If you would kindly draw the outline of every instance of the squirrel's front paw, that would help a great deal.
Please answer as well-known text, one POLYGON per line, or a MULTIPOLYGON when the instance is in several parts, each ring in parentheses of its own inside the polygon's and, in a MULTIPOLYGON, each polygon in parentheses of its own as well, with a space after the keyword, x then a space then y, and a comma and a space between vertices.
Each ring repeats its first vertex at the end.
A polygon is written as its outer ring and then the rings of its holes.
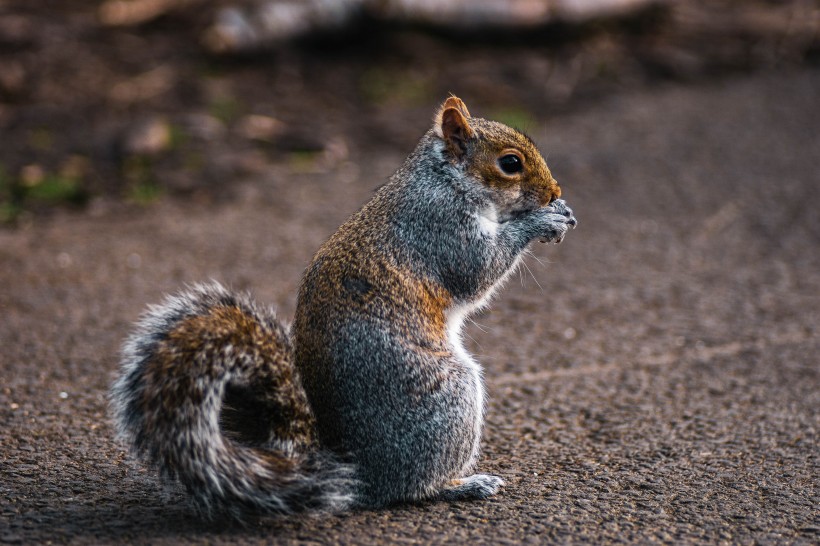
POLYGON ((565 201, 558 199, 553 202, 539 211, 543 216, 545 230, 539 239, 541 243, 552 242, 557 244, 561 242, 569 229, 576 227, 578 223, 576 218, 574 217, 572 209, 567 206, 565 201))

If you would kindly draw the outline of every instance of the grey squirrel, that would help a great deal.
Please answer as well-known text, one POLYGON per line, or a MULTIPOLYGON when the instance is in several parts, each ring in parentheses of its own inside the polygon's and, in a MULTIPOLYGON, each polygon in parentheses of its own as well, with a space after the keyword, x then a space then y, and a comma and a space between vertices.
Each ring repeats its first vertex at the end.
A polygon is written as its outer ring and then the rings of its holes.
POLYGON ((121 374, 111 390, 117 428, 136 453, 166 476, 182 483, 205 514, 286 513, 298 511, 336 511, 427 499, 482 499, 495 494, 504 482, 497 476, 471 473, 478 459, 486 396, 480 365, 465 351, 459 335, 465 318, 487 304, 493 293, 516 268, 528 244, 534 240, 561 242, 566 232, 577 223, 539 151, 527 136, 502 124, 470 116, 464 102, 451 95, 436 112, 433 126, 390 180, 319 249, 306 271, 299 289, 294 322, 288 332, 272 311, 215 283, 196 285, 147 310, 122 348, 121 374))

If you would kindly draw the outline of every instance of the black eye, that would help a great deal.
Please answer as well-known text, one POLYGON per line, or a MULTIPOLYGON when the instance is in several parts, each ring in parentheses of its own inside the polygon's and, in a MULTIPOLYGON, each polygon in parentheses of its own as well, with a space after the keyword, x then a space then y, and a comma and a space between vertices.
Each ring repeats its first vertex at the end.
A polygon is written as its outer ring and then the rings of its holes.
POLYGON ((499 158, 498 161, 499 166, 505 174, 513 174, 521 172, 523 169, 523 164, 520 158, 514 154, 508 154, 499 158))

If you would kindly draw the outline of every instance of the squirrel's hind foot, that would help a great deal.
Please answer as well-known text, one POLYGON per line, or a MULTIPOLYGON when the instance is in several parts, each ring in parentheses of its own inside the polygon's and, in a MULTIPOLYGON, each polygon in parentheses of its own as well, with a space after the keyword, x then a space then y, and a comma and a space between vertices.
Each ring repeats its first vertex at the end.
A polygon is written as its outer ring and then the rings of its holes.
POLYGON ((475 474, 468 477, 452 480, 445 489, 440 492, 436 498, 447 501, 478 500, 487 498, 496 494, 503 485, 504 487, 504 482, 500 477, 486 474, 475 474))

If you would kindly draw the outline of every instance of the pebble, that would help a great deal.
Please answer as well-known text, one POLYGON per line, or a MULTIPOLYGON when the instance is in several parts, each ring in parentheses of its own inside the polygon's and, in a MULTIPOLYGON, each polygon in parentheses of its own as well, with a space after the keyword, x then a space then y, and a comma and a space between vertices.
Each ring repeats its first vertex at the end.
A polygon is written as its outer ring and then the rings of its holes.
POLYGON ((167 121, 159 117, 152 117, 138 121, 125 130, 122 140, 122 150, 127 155, 155 155, 168 150, 171 145, 171 126, 167 121))

